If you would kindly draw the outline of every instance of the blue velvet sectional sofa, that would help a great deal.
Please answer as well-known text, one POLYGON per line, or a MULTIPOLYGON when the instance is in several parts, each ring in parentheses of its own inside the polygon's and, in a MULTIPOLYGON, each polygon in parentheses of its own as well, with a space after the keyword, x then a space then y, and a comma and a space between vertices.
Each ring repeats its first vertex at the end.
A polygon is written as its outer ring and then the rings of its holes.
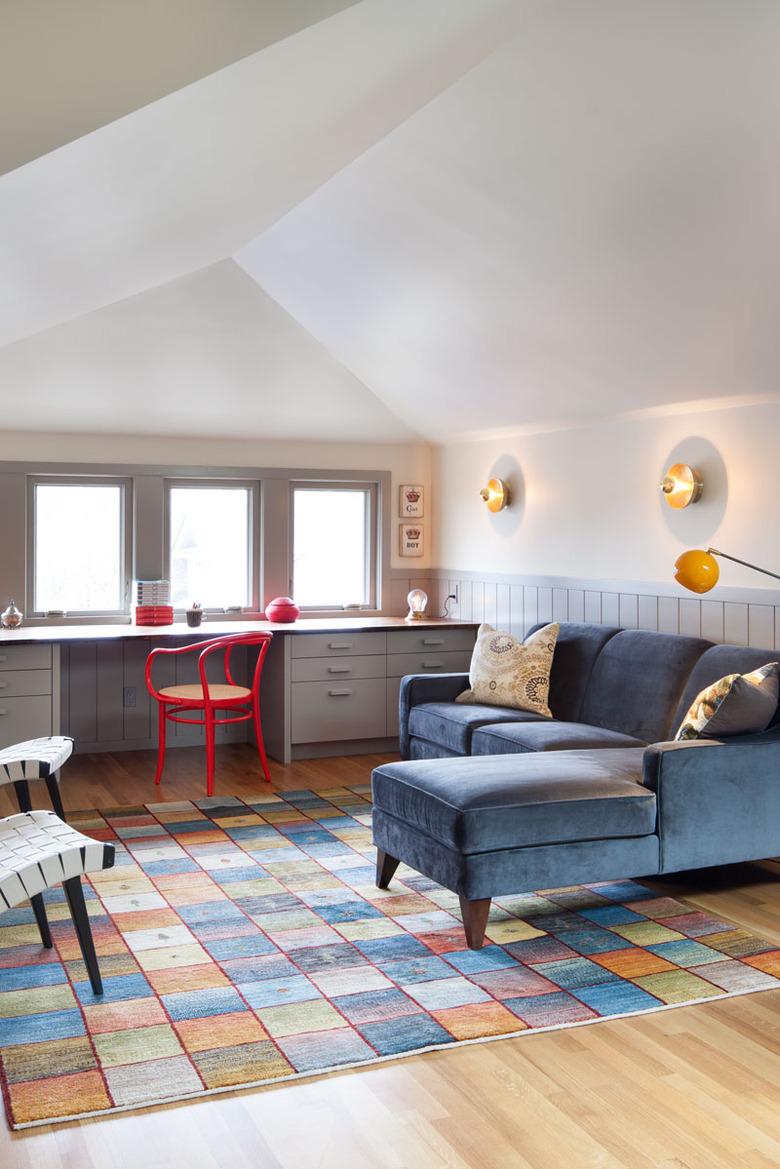
POLYGON ((670 741, 697 693, 726 674, 748 672, 778 657, 777 651, 714 644, 702 639, 573 623, 561 625, 550 680, 551 719, 506 708, 455 703, 456 696, 469 686, 467 674, 406 677, 401 686, 401 762, 382 765, 373 771, 374 837, 378 850, 377 883, 386 888, 401 860, 459 895, 469 947, 481 947, 492 896, 542 888, 656 874, 768 857, 780 853, 780 715, 763 733, 718 740, 670 741))

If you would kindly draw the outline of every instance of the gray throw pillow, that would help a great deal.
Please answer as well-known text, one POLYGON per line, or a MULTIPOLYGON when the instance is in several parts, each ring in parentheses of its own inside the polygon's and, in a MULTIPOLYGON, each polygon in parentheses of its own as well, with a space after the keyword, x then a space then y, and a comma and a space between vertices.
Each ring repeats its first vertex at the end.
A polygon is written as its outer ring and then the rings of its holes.
POLYGON ((687 713, 675 737, 676 741, 700 738, 718 738, 764 731, 772 720, 777 710, 780 681, 778 662, 772 662, 748 674, 733 674, 725 676, 699 693, 687 713))

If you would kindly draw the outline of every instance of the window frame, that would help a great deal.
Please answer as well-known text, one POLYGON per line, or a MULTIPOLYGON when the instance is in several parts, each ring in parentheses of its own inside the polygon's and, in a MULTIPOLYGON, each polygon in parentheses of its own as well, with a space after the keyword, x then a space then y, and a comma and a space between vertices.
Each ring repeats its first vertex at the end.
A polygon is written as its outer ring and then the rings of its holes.
MULTIPOLYGON (((212 489, 231 489, 244 490, 248 493, 247 526, 247 583, 248 603, 239 610, 204 606, 204 614, 217 614, 228 618, 237 614, 253 614, 258 612, 260 589, 260 552, 262 541, 261 481, 248 479, 230 479, 219 477, 198 476, 190 478, 165 478, 163 485, 163 577, 172 583, 171 570, 171 493, 173 489, 183 488, 197 490, 212 489)), ((175 608, 175 614, 184 614, 184 608, 175 608)))
POLYGON ((36 491, 38 486, 107 486, 120 488, 120 578, 122 582, 122 603, 119 608, 86 610, 69 609, 65 611, 65 618, 107 618, 130 617, 131 584, 133 555, 133 533, 131 519, 133 512, 133 477, 119 475, 89 474, 36 473, 27 476, 27 611, 31 618, 49 620, 46 615, 55 611, 35 608, 35 586, 37 529, 36 520, 36 491))
MULTIPOLYGON (((364 567, 367 602, 354 611, 364 614, 380 612, 383 581, 381 491, 381 485, 379 480, 321 479, 306 479, 296 478, 289 481, 289 577, 290 595, 294 598, 295 501, 295 493, 300 490, 315 491, 361 491, 368 495, 365 522, 365 537, 366 547, 364 567)), ((308 614, 344 613, 344 608, 327 602, 314 605, 300 605, 301 612, 308 614)))

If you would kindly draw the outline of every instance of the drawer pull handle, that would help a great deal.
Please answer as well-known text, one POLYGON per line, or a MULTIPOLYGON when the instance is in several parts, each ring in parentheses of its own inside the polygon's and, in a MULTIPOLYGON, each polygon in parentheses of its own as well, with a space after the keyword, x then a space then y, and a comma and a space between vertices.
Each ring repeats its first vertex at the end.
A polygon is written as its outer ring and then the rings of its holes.
POLYGON ((352 642, 328 642, 328 648, 332 650, 347 650, 352 648, 353 644, 352 642))
POLYGON ((5 709, 0 709, 0 716, 4 716, 8 714, 8 711, 5 709))
POLYGON ((426 639, 422 639, 422 644, 429 647, 438 646, 444 645, 444 640, 440 638, 438 639, 426 639))
POLYGON ((4 662, 7 661, 7 655, 3 654, 4 655, 0 655, 0 662, 4 662))
POLYGON ((1 682, 0 683, 0 689, 4 689, 8 686, 8 682, 7 681, 3 681, 1 682))
POLYGON ((442 668, 443 663, 439 662, 423 661, 422 665, 424 669, 438 669, 442 668))
POLYGON ((346 674, 351 673, 352 667, 348 666, 342 666, 336 667, 330 666, 332 667, 328 667, 328 674, 346 674))
POLYGON ((336 690, 331 688, 328 692, 329 696, 333 697, 337 697, 350 696, 352 693, 351 689, 342 689, 336 690))

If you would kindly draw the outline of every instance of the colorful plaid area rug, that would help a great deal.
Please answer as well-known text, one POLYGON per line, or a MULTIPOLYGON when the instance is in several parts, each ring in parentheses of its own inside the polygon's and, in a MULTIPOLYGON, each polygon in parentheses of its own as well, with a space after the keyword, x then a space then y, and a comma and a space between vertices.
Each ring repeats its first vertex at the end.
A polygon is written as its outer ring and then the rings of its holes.
POLYGON ((628 881, 501 898, 494 907, 482 951, 467 950, 454 895, 403 867, 387 892, 374 887, 368 787, 266 794, 252 804, 221 798, 76 814, 71 820, 82 832, 118 843, 117 867, 95 877, 87 897, 105 984, 104 998, 93 997, 60 889, 48 896, 56 949, 41 950, 31 910, 22 907, 0 915, 0 1057, 5 1104, 13 1128, 134 1108, 372 1062, 442 1046, 582 1024, 780 986, 780 949, 731 925, 628 881))

